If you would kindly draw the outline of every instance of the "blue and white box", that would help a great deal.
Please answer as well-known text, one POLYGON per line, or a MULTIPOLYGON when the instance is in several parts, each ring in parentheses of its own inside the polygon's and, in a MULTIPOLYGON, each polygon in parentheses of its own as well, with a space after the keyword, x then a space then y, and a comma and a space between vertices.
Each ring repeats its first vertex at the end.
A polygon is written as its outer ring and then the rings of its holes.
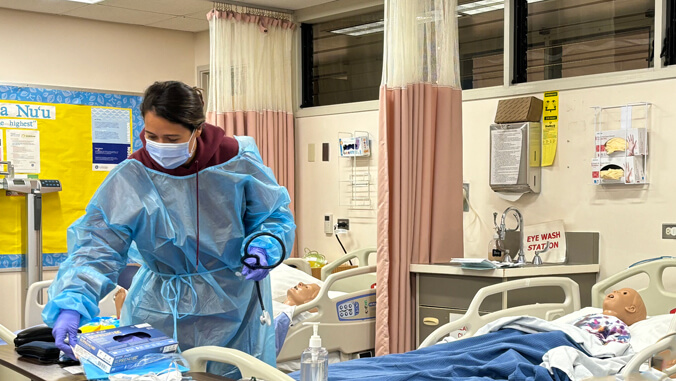
POLYGON ((78 358, 87 360, 107 373, 113 373, 133 368, 146 355, 160 353, 174 353, 179 345, 171 338, 148 324, 139 324, 141 325, 127 326, 108 330, 85 333, 78 336, 78 342, 74 349, 74 353, 78 358))
POLYGON ((370 140, 365 136, 360 136, 356 137, 343 138, 339 139, 340 149, 340 155, 344 157, 366 156, 370 156, 370 140))

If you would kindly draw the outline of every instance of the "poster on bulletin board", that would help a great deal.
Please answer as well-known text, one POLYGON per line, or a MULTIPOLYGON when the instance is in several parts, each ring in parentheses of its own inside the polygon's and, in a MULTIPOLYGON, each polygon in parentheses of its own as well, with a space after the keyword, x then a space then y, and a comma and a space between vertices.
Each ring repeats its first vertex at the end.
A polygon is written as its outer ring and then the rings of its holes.
MULTIPOLYGON (((113 94, 100 92, 0 85, 0 159, 12 162, 17 176, 60 180, 62 187, 62 192, 43 194, 43 266, 48 267, 58 266, 67 256, 66 234, 68 226, 84 214, 86 205, 112 168, 142 146, 139 135, 144 126, 139 107, 142 99, 140 95, 113 94)), ((25 248, 22 233, 25 222, 25 197, 1 193, 0 198, 0 255, 0 269, 20 269, 23 264, 25 248)))

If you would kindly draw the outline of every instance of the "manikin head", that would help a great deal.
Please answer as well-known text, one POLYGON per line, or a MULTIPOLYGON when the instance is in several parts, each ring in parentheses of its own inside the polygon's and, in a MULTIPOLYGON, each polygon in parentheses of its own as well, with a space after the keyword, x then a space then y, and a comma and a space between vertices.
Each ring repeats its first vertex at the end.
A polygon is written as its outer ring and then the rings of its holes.
POLYGON ((629 326, 639 321, 646 319, 647 315, 646 307, 641 296, 636 290, 629 288, 624 288, 612 292, 606 295, 603 304, 603 314, 617 317, 629 326))
POLYGON ((316 284, 306 284, 300 281, 296 286, 292 287, 287 290, 287 298, 284 303, 285 304, 295 306, 301 305, 308 302, 312 300, 316 297, 320 290, 320 286, 316 284))

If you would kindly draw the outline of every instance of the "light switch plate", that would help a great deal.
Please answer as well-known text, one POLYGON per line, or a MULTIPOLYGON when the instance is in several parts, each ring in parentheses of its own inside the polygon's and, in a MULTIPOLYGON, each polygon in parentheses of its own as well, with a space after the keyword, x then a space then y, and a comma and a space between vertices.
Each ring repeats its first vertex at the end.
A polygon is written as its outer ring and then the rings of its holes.
POLYGON ((308 144, 308 162, 314 162, 315 160, 315 144, 308 144))

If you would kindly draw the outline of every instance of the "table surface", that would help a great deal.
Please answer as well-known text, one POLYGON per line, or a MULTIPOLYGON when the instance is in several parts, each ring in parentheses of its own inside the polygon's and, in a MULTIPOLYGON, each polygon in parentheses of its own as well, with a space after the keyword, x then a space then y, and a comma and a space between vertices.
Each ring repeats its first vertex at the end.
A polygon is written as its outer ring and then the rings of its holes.
MULTIPOLYGON (((35 381, 86 381, 86 377, 82 374, 77 375, 73 375, 59 366, 54 364, 50 365, 41 364, 20 358, 18 354, 14 351, 14 348, 8 345, 2 345, 0 348, 0 366, 6 367, 35 381)), ((191 372, 187 374, 192 377, 194 381, 232 381, 231 379, 206 373, 198 372, 191 372)))
POLYGON ((465 269, 456 264, 446 263, 448 264, 410 264, 410 272, 420 274, 433 274, 456 275, 480 277, 501 278, 541 276, 556 276, 566 274, 598 273, 600 268, 600 264, 571 264, 567 265, 557 264, 546 264, 539 266, 535 266, 528 263, 525 267, 493 269, 485 270, 465 269))

